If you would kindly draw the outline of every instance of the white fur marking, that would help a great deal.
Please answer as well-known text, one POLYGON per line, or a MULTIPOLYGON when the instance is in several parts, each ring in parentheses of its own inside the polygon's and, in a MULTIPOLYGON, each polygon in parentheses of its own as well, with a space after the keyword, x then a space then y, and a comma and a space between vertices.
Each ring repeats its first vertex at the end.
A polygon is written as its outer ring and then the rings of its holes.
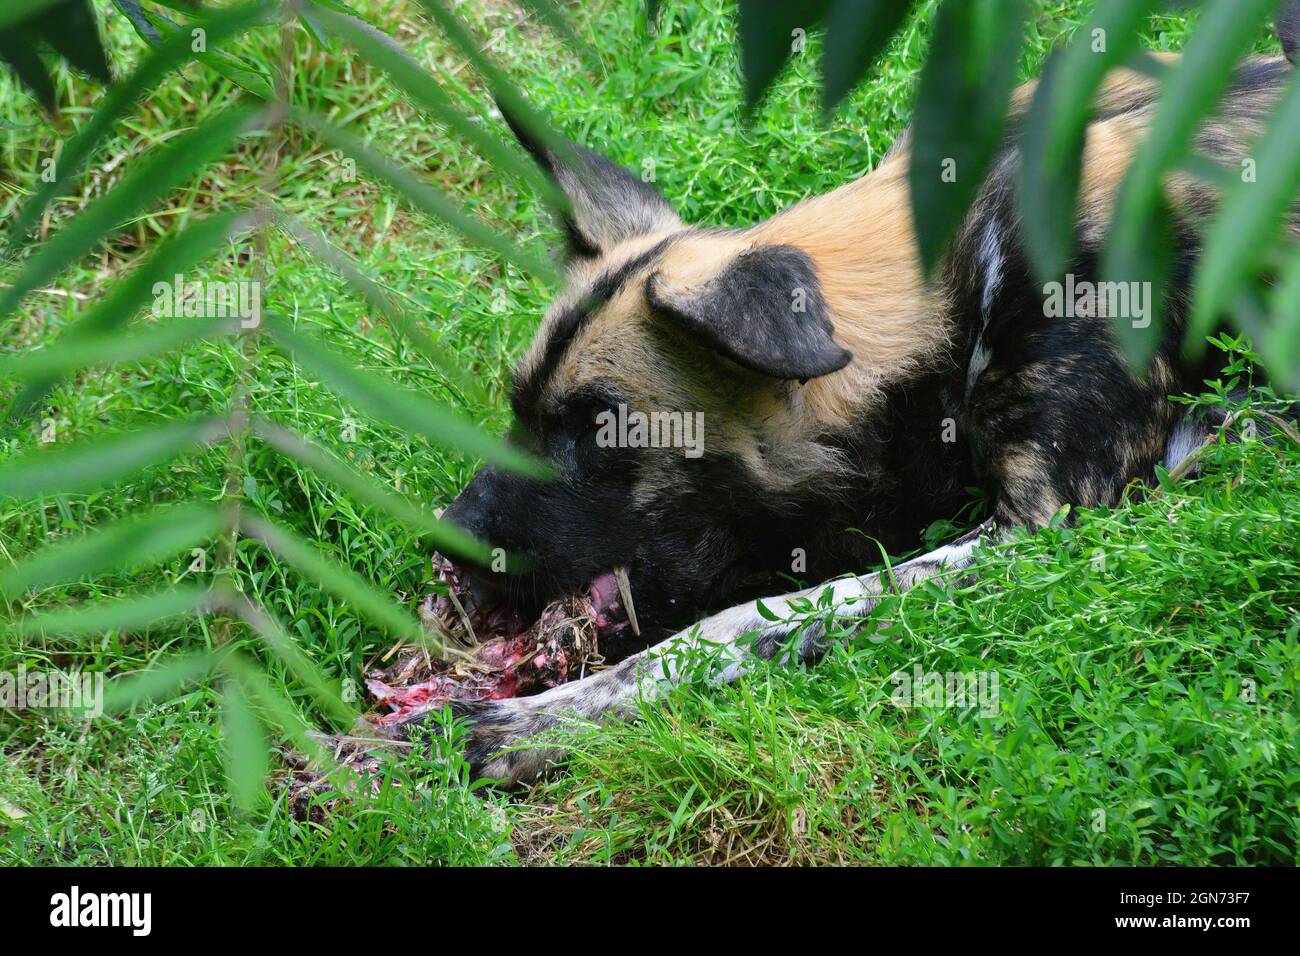
POLYGON ((984 284, 981 300, 981 309, 984 328, 988 325, 989 313, 993 299, 1001 285, 1004 260, 1001 248, 1001 237, 996 219, 990 219, 982 235, 978 257, 984 272, 984 284))
POLYGON ((977 258, 983 271, 984 283, 981 295, 981 328, 968 367, 965 390, 965 396, 969 398, 976 382, 991 360, 991 352, 984 346, 983 335, 989 323, 991 307, 995 296, 1002 283, 1004 260, 1001 238, 996 219, 990 219, 982 234, 977 258))
POLYGON ((1197 448, 1205 438, 1204 426, 1184 416, 1174 428, 1168 440, 1163 462, 1165 468, 1172 470, 1197 448))
POLYGON ((991 357, 991 352, 983 345, 982 335, 977 341, 968 366, 965 388, 965 398, 969 398, 979 377, 989 364, 991 357))

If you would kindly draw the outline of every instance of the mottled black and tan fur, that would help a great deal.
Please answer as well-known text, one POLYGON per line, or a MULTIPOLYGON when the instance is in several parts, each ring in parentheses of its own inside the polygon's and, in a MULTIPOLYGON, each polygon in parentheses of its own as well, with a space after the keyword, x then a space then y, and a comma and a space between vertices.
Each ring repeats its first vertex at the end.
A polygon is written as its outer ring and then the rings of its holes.
MULTIPOLYGON (((1010 134, 936 280, 921 276, 908 206, 906 135, 872 174, 748 228, 706 229, 687 226, 653 187, 582 149, 563 163, 541 146, 528 144, 570 199, 568 279, 516 373, 517 440, 555 462, 559 479, 546 483, 484 469, 447 514, 488 541, 532 558, 529 572, 479 583, 527 606, 573 592, 610 567, 627 567, 644 638, 663 637, 655 646, 609 648, 618 665, 536 696, 461 706, 470 725, 468 752, 480 773, 514 784, 533 778, 560 754, 553 748, 506 749, 572 715, 593 720, 632 712, 636 698, 673 683, 680 645, 719 645, 726 680, 754 657, 775 654, 797 618, 786 602, 800 595, 816 601, 829 589, 848 615, 867 613, 872 596, 966 564, 979 540, 1046 523, 1062 506, 1114 505, 1129 481, 1151 479, 1156 463, 1171 464, 1199 442, 1209 424, 1187 420, 1167 395, 1198 387, 1209 371, 1179 359, 1198 225, 1215 207, 1212 188, 1181 174, 1168 182, 1178 248, 1162 339, 1149 375, 1134 376, 1115 347, 1107 318, 1050 318, 1022 246, 1014 198, 1019 160, 1014 130, 1033 93, 1031 83, 1016 92, 1010 134), (886 549, 910 550, 930 523, 957 513, 974 483, 988 490, 992 516, 962 539, 896 567, 889 583, 874 575, 847 577, 793 594, 765 596, 797 548, 807 555, 806 580, 852 574, 886 549), (678 448, 600 448, 594 440, 596 415, 619 404, 704 413, 704 455, 692 460, 678 448), (786 621, 765 621, 753 602, 760 596, 786 621)), ((1117 189, 1155 111, 1156 83, 1146 75, 1120 69, 1103 86, 1086 140, 1077 217, 1076 279, 1094 280, 1117 189)), ((1198 134, 1198 150, 1225 165, 1237 165, 1262 127, 1293 68, 1281 58, 1244 61, 1220 112, 1198 134)), ((1294 57, 1297 6, 1279 24, 1286 49, 1294 57)), ((821 642, 809 635, 800 654, 815 657, 821 642)))

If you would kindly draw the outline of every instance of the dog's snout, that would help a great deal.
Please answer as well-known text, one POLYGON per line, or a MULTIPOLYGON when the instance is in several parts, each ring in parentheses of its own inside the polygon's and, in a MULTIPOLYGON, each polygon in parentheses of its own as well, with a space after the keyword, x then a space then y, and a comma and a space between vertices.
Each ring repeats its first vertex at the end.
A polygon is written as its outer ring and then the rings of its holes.
POLYGON ((443 513, 442 517, 478 539, 491 542, 494 530, 493 523, 494 476, 489 469, 484 469, 475 476, 443 513))

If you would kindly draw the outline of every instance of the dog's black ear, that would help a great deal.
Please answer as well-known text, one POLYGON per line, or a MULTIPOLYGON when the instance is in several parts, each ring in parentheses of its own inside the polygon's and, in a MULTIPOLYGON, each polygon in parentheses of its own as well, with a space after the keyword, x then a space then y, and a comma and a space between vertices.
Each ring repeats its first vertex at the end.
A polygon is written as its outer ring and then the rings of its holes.
POLYGON ((1300 54, 1300 0, 1288 0, 1278 14, 1274 24, 1286 57, 1294 64, 1300 54))
POLYGON ((647 280, 647 298, 655 312, 745 368, 778 379, 808 380, 839 370, 851 362, 852 354, 834 342, 834 330, 813 262, 802 250, 789 245, 759 245, 744 251, 725 263, 719 271, 701 282, 685 287, 660 270, 647 280))
POLYGON ((655 188, 597 153, 557 137, 542 142, 498 101, 502 114, 520 142, 535 158, 569 201, 569 209, 563 211, 570 255, 582 257, 595 256, 621 242, 639 235, 682 227, 681 221, 669 204, 655 188))

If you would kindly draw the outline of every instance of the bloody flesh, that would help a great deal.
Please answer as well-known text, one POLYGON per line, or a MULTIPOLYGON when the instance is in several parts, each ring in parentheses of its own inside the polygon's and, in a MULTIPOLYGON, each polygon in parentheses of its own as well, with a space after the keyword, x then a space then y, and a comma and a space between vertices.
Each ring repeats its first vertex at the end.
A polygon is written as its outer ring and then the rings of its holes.
POLYGON ((385 711, 367 718, 352 734, 324 739, 345 776, 327 774, 298 755, 287 755, 294 769, 289 801, 297 818, 320 820, 336 801, 323 794, 360 787, 375 792, 381 778, 383 750, 402 737, 401 724, 453 701, 493 700, 535 693, 579 677, 602 663, 602 647, 623 645, 636 630, 624 605, 624 593, 614 572, 601 573, 584 592, 550 603, 532 624, 506 606, 476 607, 457 565, 437 553, 432 561, 437 593, 430 593, 421 605, 421 617, 427 629, 449 643, 464 646, 465 653, 446 658, 433 655, 423 647, 405 647, 391 665, 367 674, 367 687, 375 703, 385 711))
POLYGON ((601 663, 601 640, 630 626, 614 574, 604 573, 591 582, 586 592, 550 603, 535 622, 528 626, 516 612, 504 607, 474 607, 456 565, 437 553, 433 559, 434 574, 446 593, 428 595, 421 612, 427 626, 462 643, 471 643, 468 659, 442 660, 416 648, 406 652, 394 665, 368 675, 367 687, 376 702, 390 710, 373 721, 381 728, 390 728, 450 701, 492 700, 535 693, 576 678, 601 663))

